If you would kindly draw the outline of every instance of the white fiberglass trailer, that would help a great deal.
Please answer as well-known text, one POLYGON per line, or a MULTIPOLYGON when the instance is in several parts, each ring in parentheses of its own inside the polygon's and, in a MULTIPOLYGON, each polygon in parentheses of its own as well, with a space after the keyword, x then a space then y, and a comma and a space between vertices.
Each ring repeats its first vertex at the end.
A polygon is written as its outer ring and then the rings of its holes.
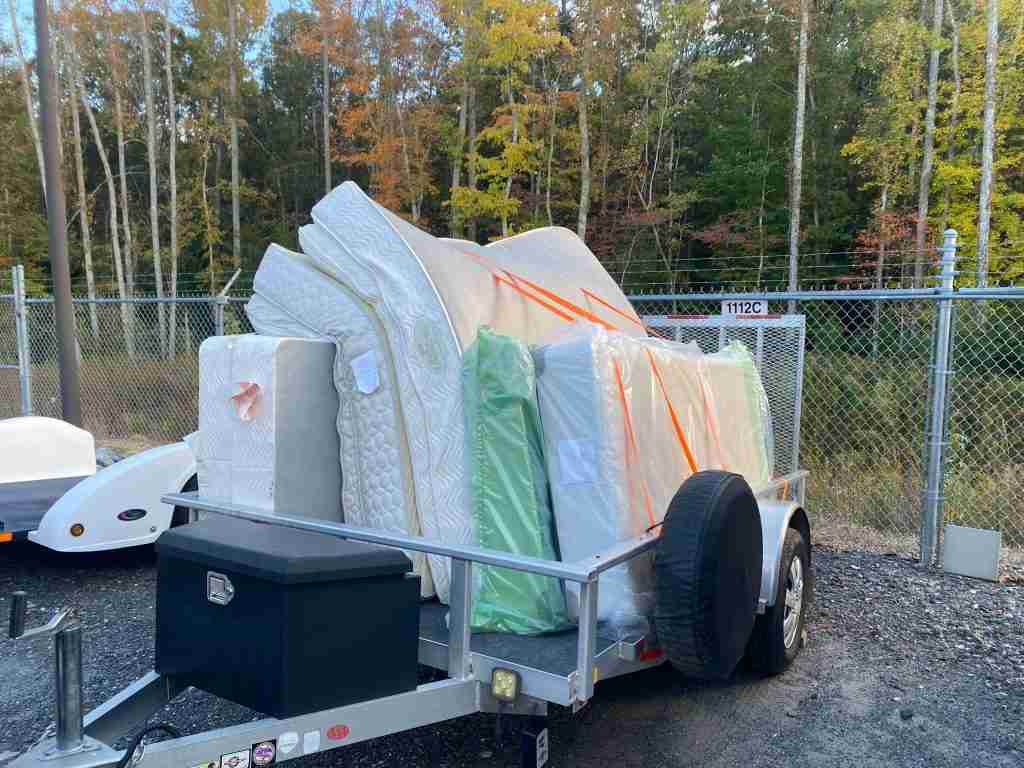
POLYGON ((60 420, 42 417, 23 417, 0 420, 0 450, 5 458, 0 469, 0 543, 26 539, 53 550, 64 552, 93 552, 149 544, 172 525, 188 522, 188 511, 160 501, 163 493, 194 490, 196 469, 192 451, 184 441, 144 451, 97 471, 93 435, 60 420))

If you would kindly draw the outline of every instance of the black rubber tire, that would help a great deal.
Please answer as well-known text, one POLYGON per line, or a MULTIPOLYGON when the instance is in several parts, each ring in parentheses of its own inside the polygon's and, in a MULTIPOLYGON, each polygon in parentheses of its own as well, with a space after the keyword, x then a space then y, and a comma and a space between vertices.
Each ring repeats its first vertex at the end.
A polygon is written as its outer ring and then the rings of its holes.
POLYGON ((757 617, 748 648, 747 661, 753 671, 766 675, 776 675, 788 668, 798 655, 804 644, 804 631, 806 615, 813 593, 813 577, 811 569, 809 546, 800 531, 794 528, 788 528, 786 534, 780 561, 775 604, 757 617), (803 579, 802 597, 795 638, 790 647, 786 647, 783 626, 786 614, 786 593, 791 562, 798 556, 801 560, 803 579))
POLYGON ((658 640, 669 661, 685 675, 705 679, 724 679, 731 675, 744 654, 753 627, 760 590, 762 562, 762 532, 757 503, 748 484, 740 475, 719 471, 703 471, 690 476, 675 495, 666 514, 655 553, 656 596, 654 617, 658 640))
MULTIPOLYGON (((173 528, 182 525, 187 524, 190 520, 189 514, 190 510, 186 507, 175 506, 173 510, 170 527, 173 528)), ((181 490, 182 493, 198 491, 198 475, 192 475, 181 490)))

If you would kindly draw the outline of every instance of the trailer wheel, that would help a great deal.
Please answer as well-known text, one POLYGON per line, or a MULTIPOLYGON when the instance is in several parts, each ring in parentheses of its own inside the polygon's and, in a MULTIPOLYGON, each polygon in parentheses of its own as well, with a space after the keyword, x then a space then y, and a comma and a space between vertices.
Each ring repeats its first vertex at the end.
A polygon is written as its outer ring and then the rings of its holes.
POLYGON ((665 517, 655 555, 656 596, 654 618, 659 642, 672 665, 688 676, 706 679, 723 679, 731 675, 745 651, 754 623, 760 588, 762 561, 762 531, 756 499, 746 481, 739 475, 721 471, 703 471, 688 477, 672 500, 665 517))
MULTIPOLYGON (((175 527, 186 524, 190 521, 190 511, 188 507, 175 506, 173 509, 170 527, 175 527)), ((182 493, 198 491, 198 475, 192 475, 181 490, 182 493)))
POLYGON ((748 663, 753 670, 768 675, 778 675, 791 664, 803 647, 806 610, 810 602, 812 587, 809 547, 800 531, 794 528, 788 528, 784 540, 775 603, 757 618, 747 652, 748 663))

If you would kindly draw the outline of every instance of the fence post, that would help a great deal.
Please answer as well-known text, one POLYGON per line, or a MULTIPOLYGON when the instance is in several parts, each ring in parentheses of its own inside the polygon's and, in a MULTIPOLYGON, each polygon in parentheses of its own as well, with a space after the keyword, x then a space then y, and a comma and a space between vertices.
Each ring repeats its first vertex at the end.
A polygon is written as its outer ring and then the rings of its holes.
POLYGON ((224 336, 224 310, 229 302, 228 293, 240 275, 242 270, 238 268, 220 292, 214 299, 214 308, 215 332, 217 336, 224 336))
POLYGON ((14 292, 14 306, 16 330, 16 343, 18 362, 21 412, 23 416, 29 416, 33 414, 33 410, 31 386, 31 359, 29 329, 29 324, 24 277, 24 269, 22 265, 17 265, 12 268, 12 280, 14 292))
POLYGON ((957 230, 946 229, 941 250, 941 297, 938 304, 932 355, 926 435, 926 486, 924 494, 920 534, 920 559, 923 566, 933 565, 938 558, 939 528, 944 509, 944 476, 947 440, 947 423, 952 335, 953 296, 957 242, 957 230))
POLYGON ((222 296, 215 296, 212 301, 212 305, 214 316, 215 336, 224 336, 224 308, 227 302, 222 296))

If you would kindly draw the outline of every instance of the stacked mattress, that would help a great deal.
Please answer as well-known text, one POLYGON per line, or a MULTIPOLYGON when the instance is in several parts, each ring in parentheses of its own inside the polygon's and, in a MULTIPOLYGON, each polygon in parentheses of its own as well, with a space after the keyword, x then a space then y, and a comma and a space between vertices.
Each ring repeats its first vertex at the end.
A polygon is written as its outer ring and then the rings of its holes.
MULTIPOLYGON (((684 478, 701 469, 724 469, 742 474, 754 489, 768 481, 770 472, 770 426, 764 393, 752 359, 741 344, 714 355, 703 355, 698 346, 611 333, 595 325, 579 325, 563 339, 535 351, 538 393, 549 479, 562 559, 576 562, 639 535, 660 522, 684 478)), ((603 575, 599 595, 599 618, 621 626, 639 622, 648 614, 654 586, 650 559, 638 558, 603 575)), ((578 613, 578 588, 566 583, 570 616, 578 613)))
MULTIPOLYGON (((330 339, 338 351, 333 375, 339 396, 338 427, 346 522, 423 535, 446 543, 467 544, 473 541, 461 380, 461 356, 483 325, 532 345, 550 342, 580 317, 641 337, 644 328, 623 295, 584 244, 569 231, 550 227, 483 247, 467 242, 434 238, 375 204, 354 183, 346 183, 324 198, 312 211, 313 223, 300 229, 301 256, 272 245, 256 273, 254 297, 246 309, 255 329, 262 334, 289 334, 330 339)), ((447 602, 450 568, 447 558, 430 556, 428 569, 439 597, 447 602)), ((416 569, 426 577, 427 565, 420 561, 416 569)))

